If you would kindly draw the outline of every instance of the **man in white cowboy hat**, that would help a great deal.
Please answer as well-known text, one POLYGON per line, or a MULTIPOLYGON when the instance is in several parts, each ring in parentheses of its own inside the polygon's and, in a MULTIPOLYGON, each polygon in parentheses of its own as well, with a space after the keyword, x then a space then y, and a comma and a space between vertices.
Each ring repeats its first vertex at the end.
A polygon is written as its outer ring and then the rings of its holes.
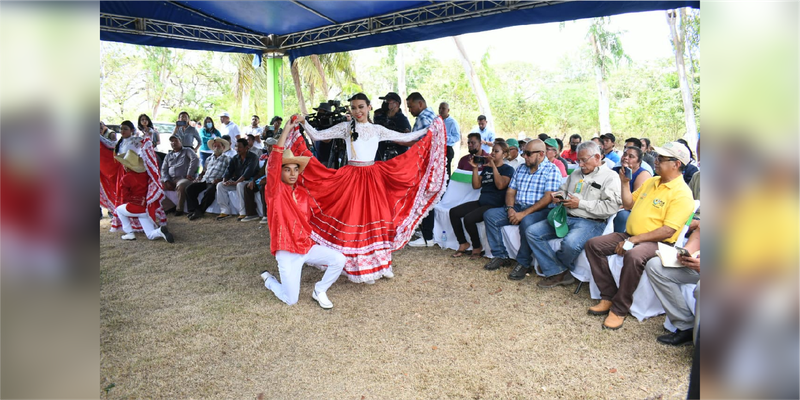
POLYGON ((207 142, 207 146, 213 150, 213 154, 206 159, 206 163, 202 172, 196 180, 186 188, 187 202, 187 210, 189 220, 195 220, 203 216, 206 210, 215 201, 217 192, 216 185, 223 180, 224 176, 228 169, 230 158, 223 153, 230 149, 230 144, 227 140, 219 138, 213 138, 207 142), (200 193, 204 193, 203 200, 198 203, 198 198, 200 193))
POLYGON ((267 166, 267 185, 270 189, 266 194, 270 233, 270 249, 278 263, 280 282, 266 270, 260 273, 266 287, 270 290, 281 300, 290 305, 295 304, 298 300, 300 288, 301 271, 304 264, 320 266, 328 265, 321 280, 317 282, 311 296, 322 308, 329 309, 334 306, 327 296, 327 290, 341 274, 346 260, 343 254, 338 251, 316 244, 311 238, 309 195, 303 190, 294 190, 296 181, 309 161, 310 157, 294 156, 290 150, 284 148, 286 137, 295 128, 295 118, 292 118, 283 131, 269 158, 267 166))
POLYGON ((143 161, 133 150, 128 150, 126 154, 114 157, 125 167, 126 172, 121 181, 119 194, 122 204, 117 207, 115 211, 121 222, 122 228, 125 233, 121 238, 125 240, 136 240, 129 218, 136 217, 148 239, 153 240, 161 237, 170 243, 174 242, 173 235, 168 231, 166 226, 156 228, 155 217, 155 211, 158 206, 157 201, 152 204, 147 204, 148 187, 150 183, 150 178, 143 161))
POLYGON ((230 120, 230 114, 227 112, 223 112, 219 115, 221 124, 219 127, 219 129, 223 135, 229 135, 233 139, 238 139, 241 137, 239 127, 235 123, 230 120))

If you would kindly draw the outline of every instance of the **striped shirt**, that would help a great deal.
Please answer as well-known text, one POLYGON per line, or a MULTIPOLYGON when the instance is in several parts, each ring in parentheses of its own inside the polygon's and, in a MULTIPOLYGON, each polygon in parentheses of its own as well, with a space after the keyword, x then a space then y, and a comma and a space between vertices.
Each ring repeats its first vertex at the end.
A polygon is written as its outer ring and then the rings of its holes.
POLYGON ((524 164, 517 168, 514 175, 510 181, 509 188, 516 190, 516 194, 515 203, 525 208, 530 207, 543 197, 546 191, 557 191, 562 183, 562 177, 560 172, 556 165, 544 159, 537 169, 535 173, 531 174, 530 169, 524 164))
POLYGON ((431 107, 428 107, 422 111, 416 118, 415 123, 411 131, 416 131, 428 128, 436 117, 436 115, 431 107))
POLYGON ((224 178, 224 174, 227 172, 230 161, 230 158, 224 155, 217 156, 211 155, 206 160, 206 164, 204 167, 205 172, 202 181, 208 183, 214 183, 215 180, 221 180, 224 178))

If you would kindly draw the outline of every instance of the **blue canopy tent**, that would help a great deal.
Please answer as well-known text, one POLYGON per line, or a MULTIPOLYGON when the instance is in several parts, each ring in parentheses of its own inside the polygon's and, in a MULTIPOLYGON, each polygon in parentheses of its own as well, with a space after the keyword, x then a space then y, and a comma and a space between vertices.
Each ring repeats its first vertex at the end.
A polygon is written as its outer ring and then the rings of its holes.
MULTIPOLYGON (((700 8, 698 1, 401 1, 289 1, 100 1, 100 40, 155 46, 200 50, 248 53, 270 57, 290 56, 290 61, 301 56, 349 51, 379 46, 420 41, 521 25, 555 22, 627 13, 688 7, 700 8)), ((267 60, 267 68, 272 70, 276 78, 280 58, 267 60)))

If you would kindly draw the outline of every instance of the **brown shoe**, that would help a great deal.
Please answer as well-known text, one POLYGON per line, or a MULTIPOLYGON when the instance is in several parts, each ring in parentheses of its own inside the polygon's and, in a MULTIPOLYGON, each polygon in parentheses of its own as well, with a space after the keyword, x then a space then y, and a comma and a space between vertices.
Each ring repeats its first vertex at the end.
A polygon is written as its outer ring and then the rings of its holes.
POLYGON ((616 330, 622 327, 623 323, 625 319, 625 316, 618 316, 613 312, 609 311, 608 315, 605 320, 602 326, 604 330, 605 329, 616 330))
POLYGON ((559 274, 548 277, 540 281, 536 286, 543 288, 550 288, 561 285, 567 286, 573 284, 575 280, 571 273, 567 270, 559 274))
POLYGON ((594 306, 589 308, 587 312, 591 315, 607 315, 612 305, 612 302, 608 300, 600 300, 600 302, 594 306))

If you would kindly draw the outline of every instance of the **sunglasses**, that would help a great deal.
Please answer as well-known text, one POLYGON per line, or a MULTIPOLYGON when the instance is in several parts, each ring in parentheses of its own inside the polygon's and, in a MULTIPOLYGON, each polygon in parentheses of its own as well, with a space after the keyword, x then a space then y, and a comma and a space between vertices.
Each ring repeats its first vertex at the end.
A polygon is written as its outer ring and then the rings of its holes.
POLYGON ((522 152, 526 155, 524 156, 532 156, 534 154, 539 153, 543 153, 545 152, 540 150, 538 151, 524 151, 522 152))
POLYGON ((658 156, 657 159, 658 162, 677 161, 678 161, 678 159, 674 157, 672 157, 658 156))

